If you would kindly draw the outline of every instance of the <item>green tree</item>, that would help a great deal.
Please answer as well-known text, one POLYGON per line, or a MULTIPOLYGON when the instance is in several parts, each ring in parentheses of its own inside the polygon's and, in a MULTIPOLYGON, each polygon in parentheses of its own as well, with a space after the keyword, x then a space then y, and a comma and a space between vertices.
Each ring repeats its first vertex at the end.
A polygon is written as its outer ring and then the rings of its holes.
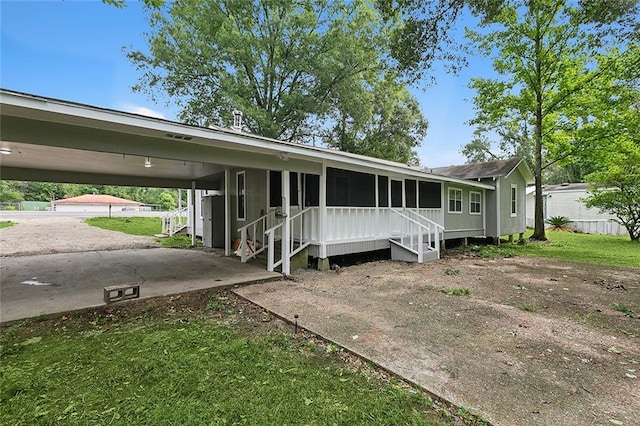
MULTIPOLYGON (((470 85, 477 93, 474 99, 477 115, 471 122, 479 131, 511 139, 526 152, 531 149, 536 188, 535 205, 535 228, 532 239, 546 240, 542 202, 542 178, 544 168, 559 162, 570 162, 573 156, 593 148, 587 140, 579 138, 577 131, 585 124, 585 116, 580 114, 580 103, 603 72, 591 59, 593 55, 604 50, 607 44, 618 43, 612 30, 623 27, 619 12, 596 15, 597 9, 587 11, 562 0, 529 0, 525 1, 505 1, 498 12, 486 17, 478 31, 468 31, 467 36, 482 54, 493 58, 493 67, 499 77, 494 79, 474 78, 470 85), (596 26, 593 22, 595 18, 600 20, 596 26)), ((626 2, 627 10, 636 11, 636 2, 626 2)))
MULTIPOLYGON (((390 31, 401 23, 396 19, 383 20, 369 1, 336 2, 328 0, 263 0, 255 2, 183 0, 154 11, 150 17, 149 52, 131 51, 127 55, 143 74, 134 90, 147 93, 154 99, 167 96, 180 107, 179 119, 192 124, 227 126, 232 120, 232 111, 239 108, 244 114, 244 129, 268 137, 298 142, 327 142, 327 136, 334 136, 333 125, 340 127, 342 121, 355 120, 361 142, 368 133, 362 129, 379 125, 381 121, 366 123, 366 119, 375 120, 379 115, 372 112, 376 91, 387 79, 394 79, 391 84, 399 84, 399 75, 388 73, 390 31), (363 104, 355 102, 359 97, 363 104)), ((387 91, 387 95, 397 95, 394 110, 405 109, 406 116, 414 114, 413 104, 407 101, 405 90, 387 91)), ((386 132, 393 131, 393 139, 404 144, 416 129, 412 127, 393 127, 384 122, 386 132)), ((380 148, 379 152, 393 155, 394 149, 380 148)), ((422 122, 409 120, 408 124, 421 126, 422 122)), ((371 135, 366 143, 373 143, 376 139, 371 135)), ((395 151, 404 152, 403 146, 395 151)))
POLYGON ((24 200, 24 196, 16 187, 15 182, 7 181, 0 181, 0 202, 19 202, 24 200))
POLYGON ((390 159, 407 164, 417 165, 419 161, 414 150, 426 135, 428 123, 421 113, 418 102, 408 91, 404 85, 397 82, 391 77, 380 81, 370 90, 357 91, 350 88, 348 96, 340 96, 335 109, 335 125, 326 132, 325 139, 328 145, 344 151, 384 159, 390 159))
POLYGON ((602 212, 607 212, 616 216, 618 220, 627 230, 632 241, 640 241, 640 155, 636 155, 629 158, 632 162, 613 165, 607 170, 590 174, 590 180, 595 184, 589 188, 589 195, 584 201, 586 206, 598 208, 602 212))
POLYGON ((176 198, 175 194, 171 193, 167 191, 163 191, 159 196, 157 200, 157 204, 159 204, 162 210, 170 210, 175 209, 177 205, 176 198))

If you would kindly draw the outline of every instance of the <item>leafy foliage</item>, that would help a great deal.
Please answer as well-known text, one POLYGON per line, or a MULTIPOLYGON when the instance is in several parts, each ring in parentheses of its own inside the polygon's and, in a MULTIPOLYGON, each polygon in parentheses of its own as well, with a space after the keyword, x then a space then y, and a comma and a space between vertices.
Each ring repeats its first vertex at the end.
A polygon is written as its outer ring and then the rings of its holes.
POLYGON ((391 72, 388 50, 391 30, 401 24, 396 18, 382 19, 369 2, 360 0, 346 3, 326 0, 266 0, 255 2, 185 0, 154 11, 151 16, 148 53, 138 50, 128 52, 128 57, 143 74, 134 90, 147 93, 153 98, 167 97, 181 109, 180 119, 189 124, 227 126, 234 108, 244 112, 244 130, 268 137, 297 142, 314 143, 318 141, 346 150, 401 161, 410 160, 426 129, 426 122, 397 74, 391 72))
MULTIPOLYGON (((177 190, 157 188, 112 186, 106 185, 72 184, 67 184, 44 182, 12 181, 0 181, 0 201, 20 201, 24 200, 33 201, 48 201, 88 194, 106 194, 136 201, 149 205, 159 205, 162 209, 167 210, 175 208, 178 196, 177 190)), ((183 199, 188 192, 183 191, 183 199)))
POLYGON ((635 163, 617 165, 605 171, 593 174, 590 178, 602 186, 592 186, 589 190, 589 195, 585 201, 585 206, 598 208, 603 212, 607 212, 616 216, 618 221, 626 228, 632 241, 640 241, 640 156, 637 156, 635 163))
MULTIPOLYGON (((479 31, 467 31, 467 37, 480 53, 493 59, 493 67, 500 77, 494 79, 474 78, 470 85, 477 93, 474 99, 477 114, 470 123, 478 128, 477 139, 463 149, 468 158, 477 159, 483 156, 525 155, 533 165, 536 186, 535 225, 534 239, 546 240, 542 210, 542 174, 544 169, 555 163, 570 163, 575 157, 601 147, 603 140, 581 138, 579 131, 588 124, 591 116, 585 112, 592 105, 588 102, 597 81, 609 76, 610 65, 622 60, 623 53, 607 52, 606 48, 621 42, 616 33, 625 33, 632 21, 626 20, 626 14, 619 11, 598 13, 607 4, 599 1, 597 7, 582 8, 578 5, 560 0, 505 1, 495 14, 486 16, 479 31), (495 154, 489 149, 492 145, 488 138, 495 138, 501 141, 497 146, 503 154, 495 154), (592 58, 599 53, 610 59, 596 63, 592 58)), ((637 12, 637 1, 618 5, 632 15, 637 12)))

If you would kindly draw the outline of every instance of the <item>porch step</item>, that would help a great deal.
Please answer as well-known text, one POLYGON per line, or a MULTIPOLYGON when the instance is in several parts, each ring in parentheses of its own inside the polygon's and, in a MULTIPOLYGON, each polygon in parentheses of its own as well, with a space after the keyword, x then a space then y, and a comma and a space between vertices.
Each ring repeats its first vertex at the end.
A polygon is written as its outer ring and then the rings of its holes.
MULTIPOLYGON (((391 238, 390 240, 391 254, 391 259, 395 261, 418 262, 418 255, 400 243, 399 239, 391 238)), ((423 262, 433 261, 438 259, 438 253, 426 243, 423 246, 423 262)), ((413 247, 413 250, 417 251, 417 247, 413 247)))

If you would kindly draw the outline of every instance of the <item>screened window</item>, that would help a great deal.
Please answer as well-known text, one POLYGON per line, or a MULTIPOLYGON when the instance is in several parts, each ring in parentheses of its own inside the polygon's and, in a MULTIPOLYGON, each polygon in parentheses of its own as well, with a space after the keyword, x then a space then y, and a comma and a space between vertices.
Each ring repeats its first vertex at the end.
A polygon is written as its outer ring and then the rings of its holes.
POLYGON ((362 207, 375 207, 375 175, 333 168, 327 168, 327 206, 362 207))
POLYGON ((391 180, 391 199, 392 207, 396 208, 397 207, 403 207, 402 198, 402 191, 403 193, 402 185, 402 181, 391 180))
POLYGON ((245 171, 241 171, 236 173, 236 180, 237 202, 237 220, 246 220, 246 195, 245 191, 246 187, 245 176, 245 171))
POLYGON ((448 210, 449 213, 462 213, 462 190, 455 188, 449 188, 448 193, 448 197, 449 201, 448 210))
POLYGON ((419 208, 441 208, 442 199, 441 194, 441 185, 440 183, 420 181, 418 185, 419 199, 419 208))
POLYGON ((388 196, 388 177, 384 176, 378 176, 378 199, 379 207, 388 207, 389 203, 388 196))
POLYGON ((517 216, 517 185, 512 184, 511 187, 511 210, 510 214, 512 218, 517 216))
POLYGON ((470 192, 469 195, 470 195, 469 204, 469 210, 470 214, 474 214, 477 215, 481 214, 481 202, 482 194, 479 192, 470 192))
MULTIPOLYGON (((269 207, 281 207, 282 201, 282 173, 279 171, 269 171, 269 207)), ((290 172, 290 206, 298 205, 298 177, 296 172, 290 172)))
POLYGON ((405 180, 406 204, 406 208, 417 208, 417 180, 405 180))
POLYGON ((304 206, 319 206, 319 196, 320 176, 311 174, 303 174, 304 182, 304 206))

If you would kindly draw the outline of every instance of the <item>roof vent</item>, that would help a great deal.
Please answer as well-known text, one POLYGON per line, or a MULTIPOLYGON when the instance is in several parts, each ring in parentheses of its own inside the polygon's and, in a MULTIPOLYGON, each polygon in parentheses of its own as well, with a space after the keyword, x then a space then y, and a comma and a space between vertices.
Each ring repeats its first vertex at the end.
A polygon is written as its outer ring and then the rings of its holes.
POLYGON ((242 120, 243 114, 242 112, 238 110, 234 110, 233 113, 233 124, 232 129, 237 132, 241 132, 242 130, 242 120))

